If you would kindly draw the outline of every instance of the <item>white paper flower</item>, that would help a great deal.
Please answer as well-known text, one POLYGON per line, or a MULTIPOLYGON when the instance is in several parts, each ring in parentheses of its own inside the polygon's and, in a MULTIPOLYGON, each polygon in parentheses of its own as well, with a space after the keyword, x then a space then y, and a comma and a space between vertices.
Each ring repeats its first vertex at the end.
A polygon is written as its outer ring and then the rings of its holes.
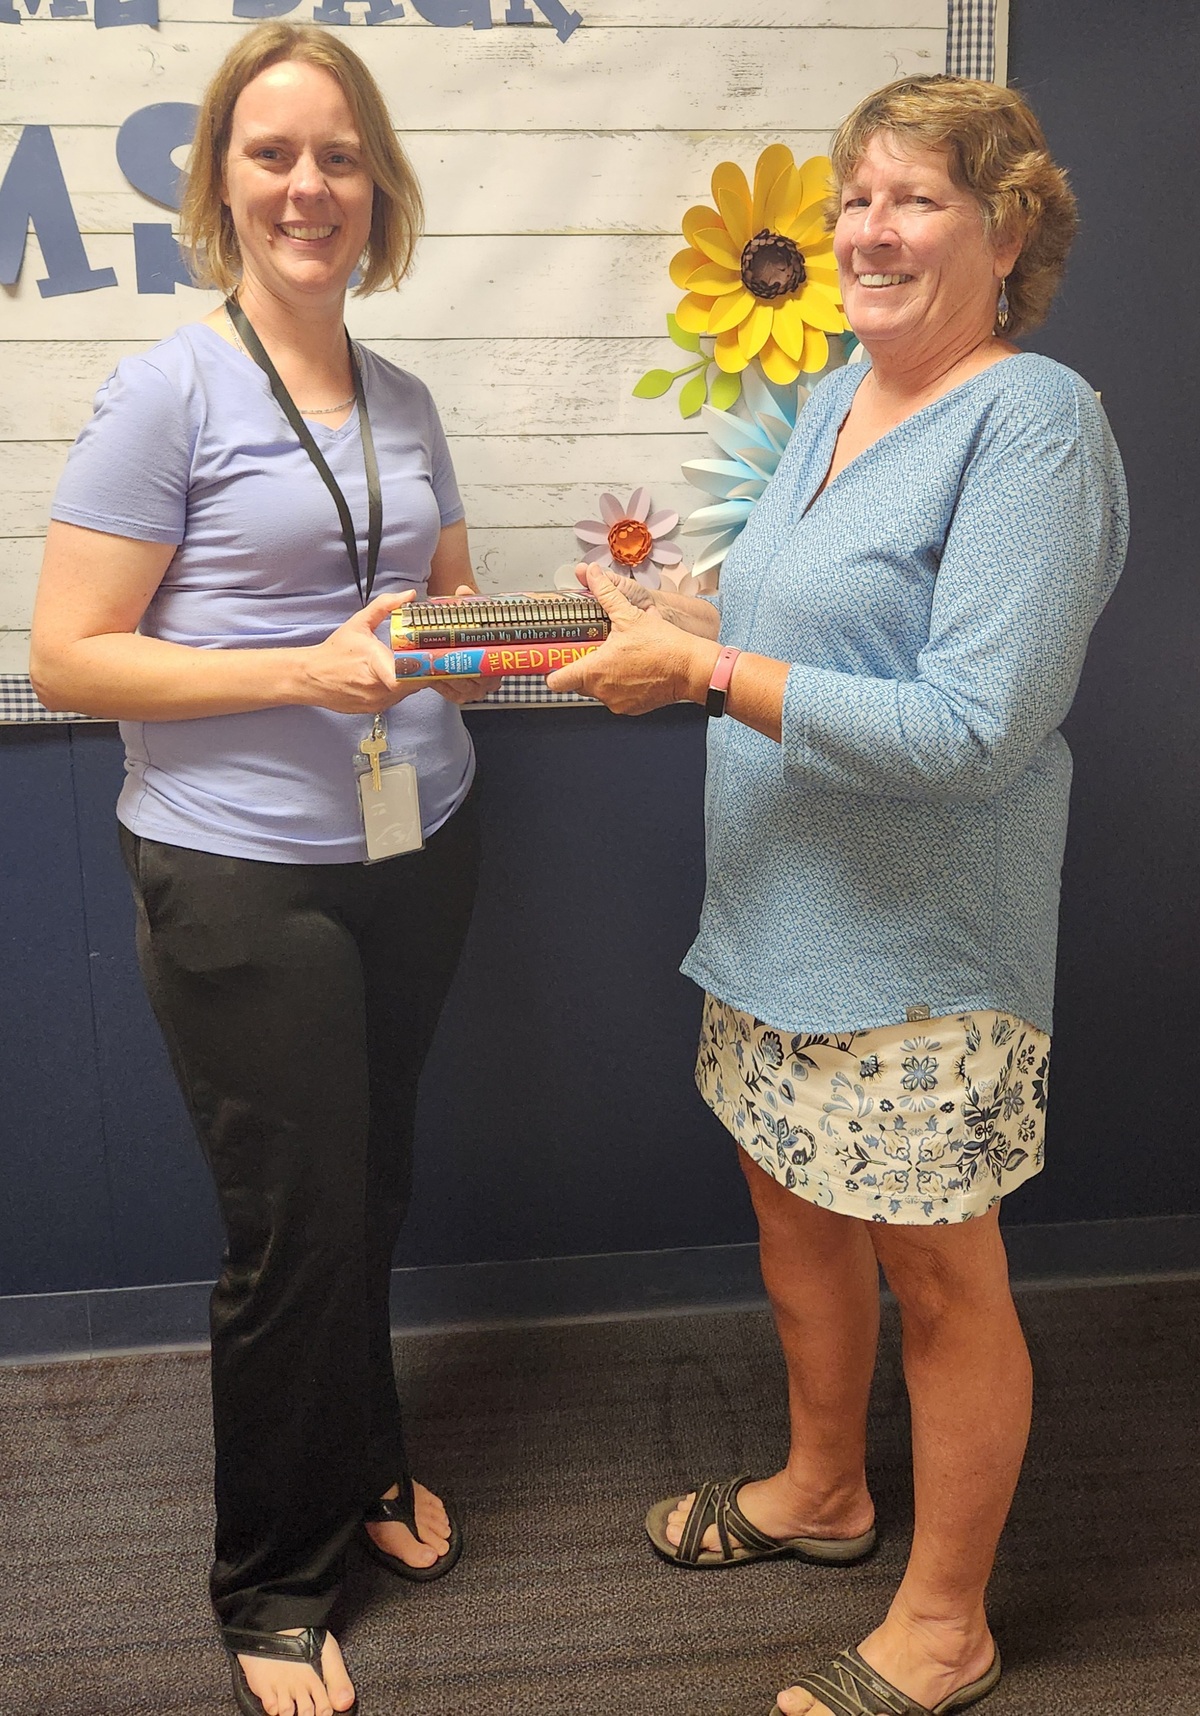
POLYGON ((602 520, 581 520, 574 527, 576 535, 584 546, 583 555, 589 562, 634 578, 652 590, 661 585, 660 569, 679 567, 683 556, 678 547, 663 539, 679 525, 679 514, 671 510, 651 511, 652 502, 648 488, 637 488, 624 508, 613 493, 603 493, 598 501, 602 520))

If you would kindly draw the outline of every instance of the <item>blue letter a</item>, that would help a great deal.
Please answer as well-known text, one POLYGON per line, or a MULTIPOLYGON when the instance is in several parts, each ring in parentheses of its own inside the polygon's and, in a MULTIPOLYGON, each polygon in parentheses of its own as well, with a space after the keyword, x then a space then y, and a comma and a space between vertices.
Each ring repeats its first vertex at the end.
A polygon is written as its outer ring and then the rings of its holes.
POLYGON ((0 188, 0 284, 13 285, 18 280, 24 258, 28 225, 33 223, 47 269, 47 276, 37 282, 41 296, 47 298, 117 285, 116 273, 110 268, 92 269, 88 261, 49 126, 26 125, 0 188))

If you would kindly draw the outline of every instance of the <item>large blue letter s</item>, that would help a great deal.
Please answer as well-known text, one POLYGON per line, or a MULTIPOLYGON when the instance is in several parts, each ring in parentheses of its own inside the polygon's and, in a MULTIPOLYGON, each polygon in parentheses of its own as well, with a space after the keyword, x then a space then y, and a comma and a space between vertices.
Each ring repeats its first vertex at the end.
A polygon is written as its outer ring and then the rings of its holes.
MULTIPOLYGON (((199 109, 192 103, 167 102, 150 105, 131 114, 119 129, 116 144, 117 163, 128 181, 144 196, 170 209, 179 210, 186 176, 172 161, 172 150, 192 140, 199 109)), ((172 295, 177 284, 193 285, 168 222, 137 223, 133 225, 137 289, 140 295, 172 295)))

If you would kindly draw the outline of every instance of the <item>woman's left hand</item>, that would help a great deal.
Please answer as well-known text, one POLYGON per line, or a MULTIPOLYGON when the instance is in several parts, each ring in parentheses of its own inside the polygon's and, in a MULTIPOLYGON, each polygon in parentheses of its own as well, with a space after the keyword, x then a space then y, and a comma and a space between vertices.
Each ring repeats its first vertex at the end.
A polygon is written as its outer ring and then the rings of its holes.
POLYGON ((547 676, 547 687, 554 692, 580 692, 596 698, 617 714, 638 715, 675 702, 702 699, 720 650, 716 642, 689 634, 662 618, 656 611, 634 607, 599 566, 587 567, 587 586, 609 615, 611 630, 604 644, 576 662, 547 676))

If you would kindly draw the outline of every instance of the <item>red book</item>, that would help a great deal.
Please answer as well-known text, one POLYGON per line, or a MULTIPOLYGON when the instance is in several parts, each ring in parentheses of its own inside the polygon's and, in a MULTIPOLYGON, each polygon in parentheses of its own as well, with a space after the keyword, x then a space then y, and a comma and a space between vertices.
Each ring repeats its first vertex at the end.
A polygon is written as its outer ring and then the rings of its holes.
POLYGON ((394 651, 396 679, 429 681, 447 677, 498 677, 510 675, 547 674, 578 660, 600 647, 599 643, 565 642, 546 642, 428 650, 407 648, 394 651))

